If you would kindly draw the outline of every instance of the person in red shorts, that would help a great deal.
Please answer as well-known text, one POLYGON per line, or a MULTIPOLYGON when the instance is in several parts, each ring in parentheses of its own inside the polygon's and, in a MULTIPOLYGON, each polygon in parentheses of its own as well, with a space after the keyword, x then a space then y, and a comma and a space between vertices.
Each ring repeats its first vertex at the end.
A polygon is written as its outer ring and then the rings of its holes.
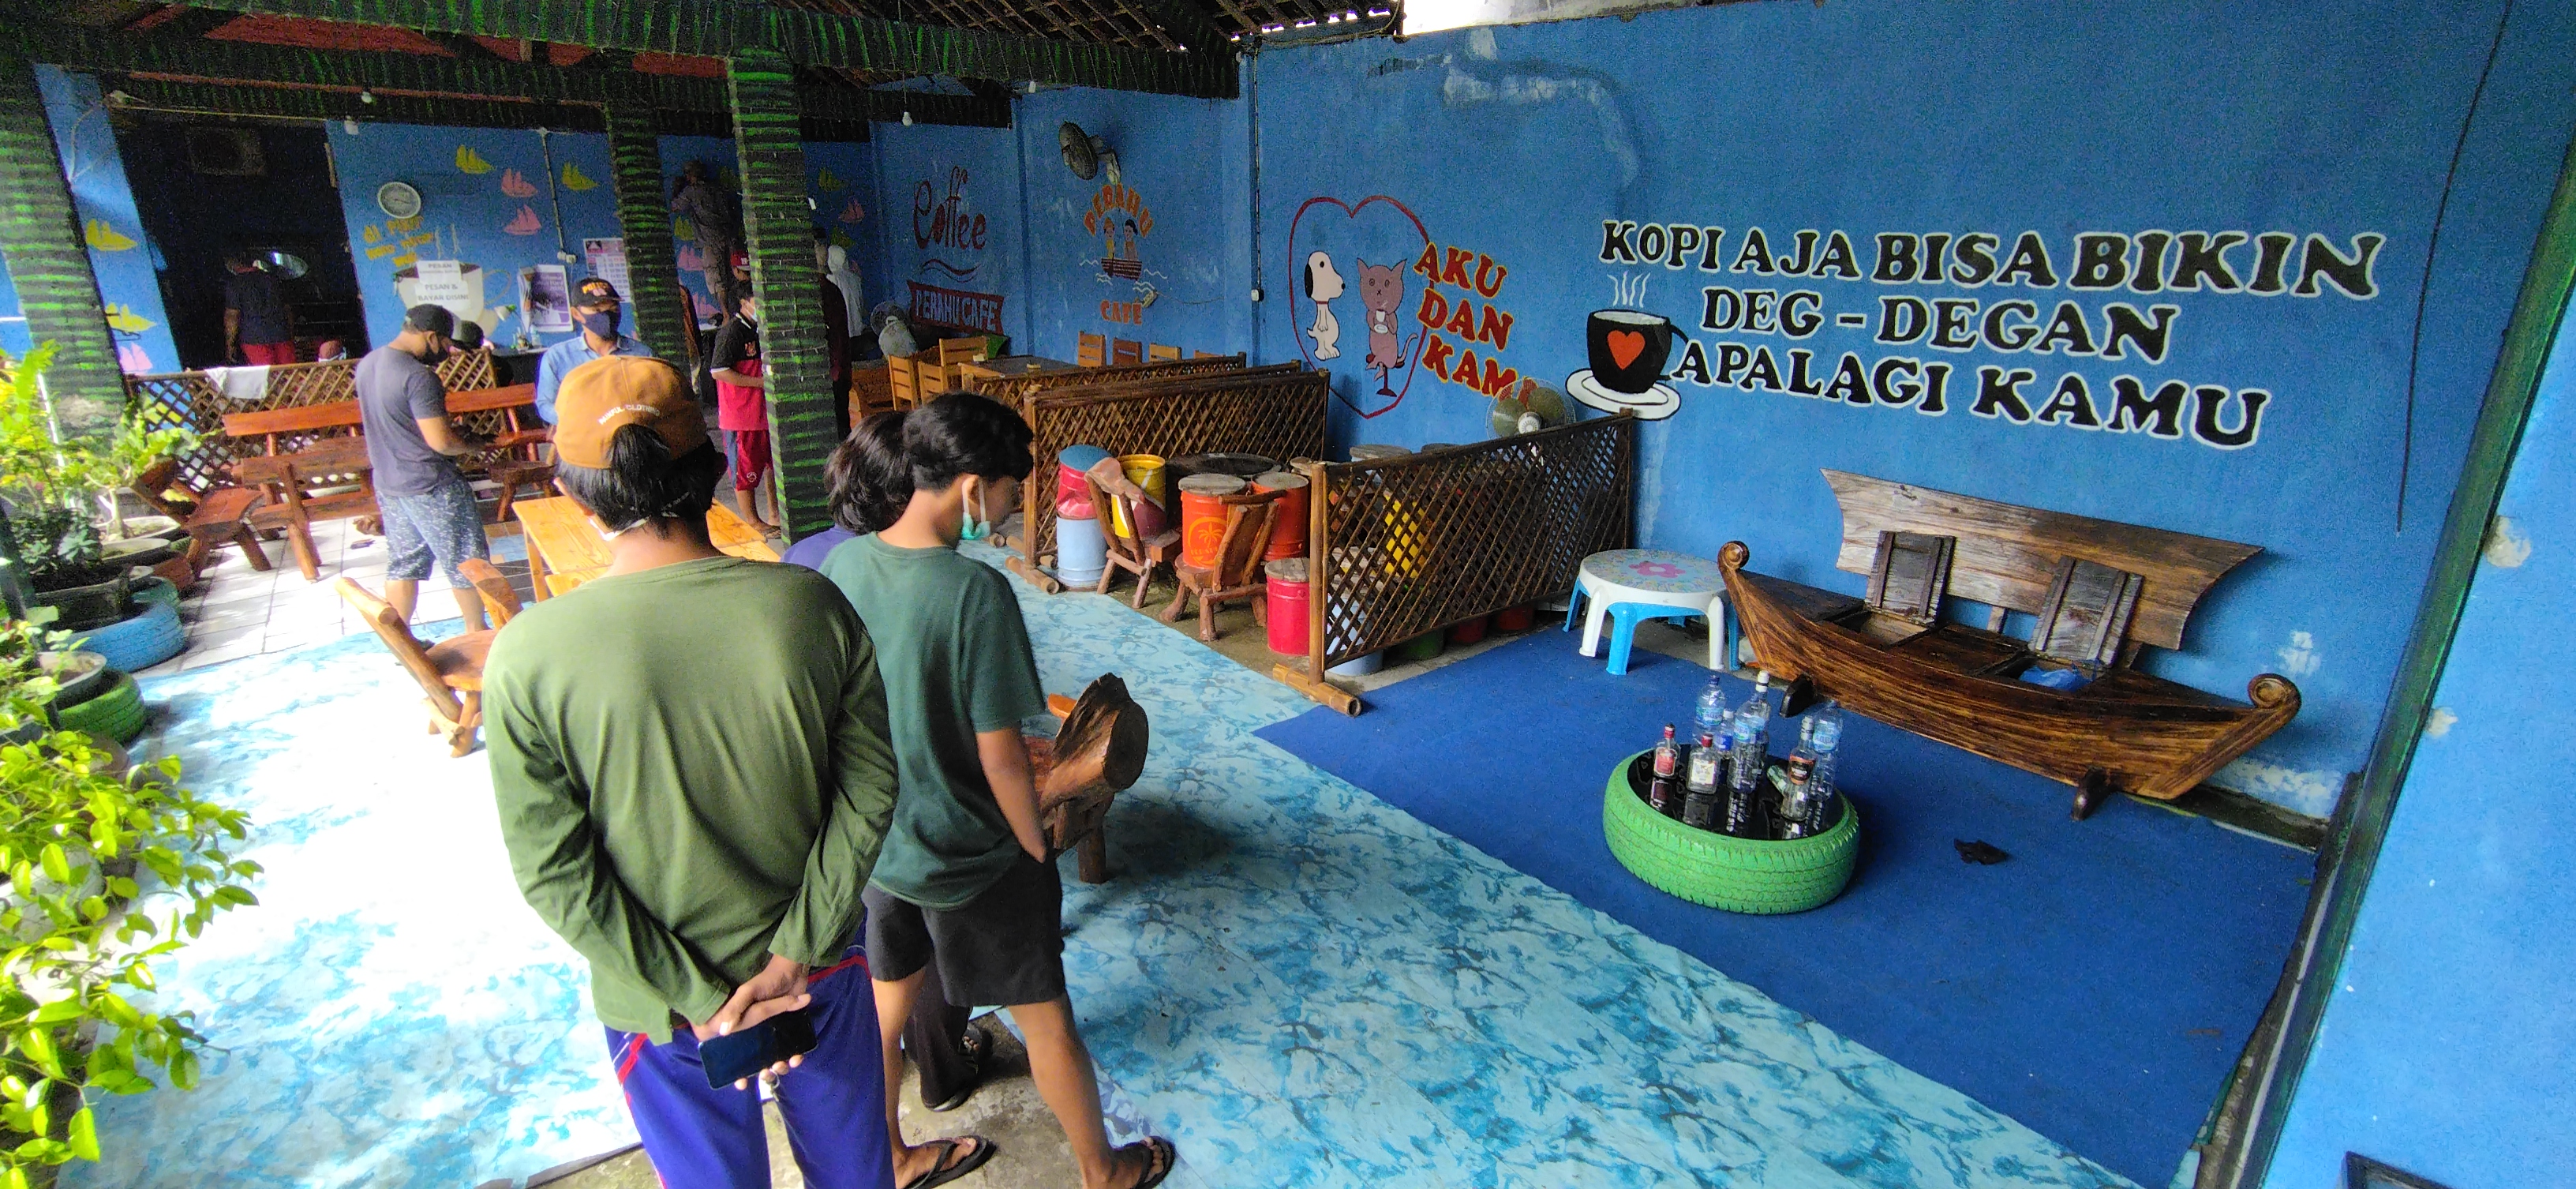
POLYGON ((769 535, 777 535, 778 526, 758 515, 757 494, 771 467, 771 447, 765 407, 765 381, 755 298, 747 286, 740 293, 734 316, 718 331, 708 364, 718 391, 718 424, 732 441, 735 500, 743 520, 769 535))
POLYGON ((294 318, 274 275, 256 265, 249 253, 237 251, 226 254, 224 323, 226 359, 238 357, 253 365, 282 365, 296 362, 293 340, 294 318))

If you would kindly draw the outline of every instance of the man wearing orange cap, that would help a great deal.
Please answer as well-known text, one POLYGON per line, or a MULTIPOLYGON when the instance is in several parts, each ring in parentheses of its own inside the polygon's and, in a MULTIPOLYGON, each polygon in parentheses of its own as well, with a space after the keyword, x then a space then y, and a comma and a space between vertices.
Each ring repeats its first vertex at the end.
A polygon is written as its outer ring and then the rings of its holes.
POLYGON ((527 903, 590 963, 593 1002, 638 1133, 665 1185, 750 1189, 771 1185, 760 1101, 745 1087, 710 1088, 699 1042, 798 1012, 812 1029, 814 1047, 769 1069, 805 1183, 818 1189, 892 1189, 884 1084, 870 977, 858 941, 862 893, 889 826, 897 786, 885 695, 869 635, 836 587, 811 569, 730 558, 712 547, 704 521, 725 465, 679 372, 660 360, 612 355, 573 368, 558 390, 557 481, 606 535, 613 561, 601 577, 523 611, 493 642, 484 674, 485 732, 504 839, 527 903))

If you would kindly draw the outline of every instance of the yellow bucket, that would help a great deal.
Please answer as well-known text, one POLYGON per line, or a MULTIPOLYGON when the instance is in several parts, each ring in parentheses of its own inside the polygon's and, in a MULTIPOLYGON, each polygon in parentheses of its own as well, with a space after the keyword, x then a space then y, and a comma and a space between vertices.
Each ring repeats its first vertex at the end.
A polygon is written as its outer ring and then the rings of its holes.
MULTIPOLYGON (((1139 453, 1120 456, 1121 466, 1128 480, 1138 486, 1157 502, 1169 506, 1165 498, 1165 473, 1166 461, 1163 456, 1139 453)), ((1114 529, 1122 536, 1133 537, 1137 535, 1113 501, 1111 509, 1114 529)))

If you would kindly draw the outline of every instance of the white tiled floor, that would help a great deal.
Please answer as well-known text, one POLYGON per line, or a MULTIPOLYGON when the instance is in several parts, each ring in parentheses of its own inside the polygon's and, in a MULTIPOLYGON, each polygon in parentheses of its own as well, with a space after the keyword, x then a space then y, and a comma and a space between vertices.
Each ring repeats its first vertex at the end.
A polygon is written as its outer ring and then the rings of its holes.
MULTIPOLYGON (((180 605, 189 640, 181 655, 141 673, 150 676, 195 669, 247 656, 284 651, 371 630, 334 591, 333 579, 346 576, 381 595, 388 556, 383 539, 358 533, 347 520, 315 524, 313 536, 320 565, 320 580, 305 582, 285 541, 263 542, 273 568, 264 572, 255 570, 236 548, 224 547, 211 554, 198 586, 180 605)), ((415 621, 425 623, 457 618, 458 612, 447 581, 434 574, 422 583, 415 621)), ((526 598, 525 563, 509 559, 521 553, 512 530, 502 530, 505 538, 494 541, 494 562, 517 580, 523 602, 526 598)))

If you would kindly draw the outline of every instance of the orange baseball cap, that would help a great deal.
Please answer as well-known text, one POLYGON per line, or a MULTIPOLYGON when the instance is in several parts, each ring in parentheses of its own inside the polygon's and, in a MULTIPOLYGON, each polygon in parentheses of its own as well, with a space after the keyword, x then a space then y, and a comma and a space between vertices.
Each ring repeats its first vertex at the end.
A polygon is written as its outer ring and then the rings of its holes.
POLYGON ((598 469, 610 465, 613 435, 625 425, 643 425, 663 440, 675 458, 708 442, 704 415, 678 370, 665 361, 640 356, 605 356, 579 366, 565 375, 557 395, 557 425, 552 438, 558 458, 567 464, 598 469))

